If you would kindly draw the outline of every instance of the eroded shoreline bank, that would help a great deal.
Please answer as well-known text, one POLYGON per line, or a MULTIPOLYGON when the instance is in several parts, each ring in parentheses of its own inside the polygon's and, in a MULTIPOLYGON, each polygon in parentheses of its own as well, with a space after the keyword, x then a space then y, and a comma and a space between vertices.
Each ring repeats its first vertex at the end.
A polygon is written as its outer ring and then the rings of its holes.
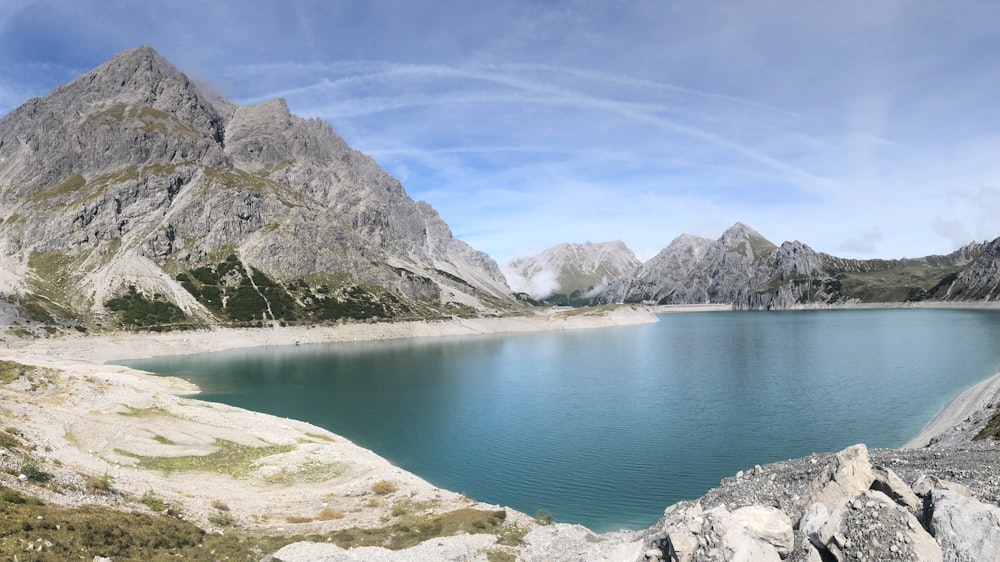
POLYGON ((498 334, 505 334, 603 328, 654 323, 658 321, 656 314, 643 306, 610 306, 591 309, 558 310, 530 316, 484 318, 455 318, 437 321, 363 322, 312 326, 275 326, 263 328, 218 328, 203 330, 156 333, 117 333, 92 336, 76 335, 30 341, 14 348, 11 352, 98 362, 151 357, 159 355, 191 354, 251 347, 286 346, 304 344, 498 334))

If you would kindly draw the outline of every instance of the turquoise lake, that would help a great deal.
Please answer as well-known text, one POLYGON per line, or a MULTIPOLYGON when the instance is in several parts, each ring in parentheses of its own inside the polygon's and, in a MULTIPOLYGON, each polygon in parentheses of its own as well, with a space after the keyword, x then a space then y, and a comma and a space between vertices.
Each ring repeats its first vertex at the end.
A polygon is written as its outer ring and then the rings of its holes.
POLYGON ((870 447, 899 447, 911 438, 945 403, 964 388, 1000 370, 1000 311, 903 309, 889 310, 682 313, 661 315, 657 324, 566 332, 274 347, 119 362, 136 368, 189 379, 203 389, 200 398, 314 423, 344 436, 438 486, 533 514, 544 508, 560 522, 581 523, 596 531, 648 527, 675 501, 697 498, 725 477, 758 464, 866 443, 870 447))

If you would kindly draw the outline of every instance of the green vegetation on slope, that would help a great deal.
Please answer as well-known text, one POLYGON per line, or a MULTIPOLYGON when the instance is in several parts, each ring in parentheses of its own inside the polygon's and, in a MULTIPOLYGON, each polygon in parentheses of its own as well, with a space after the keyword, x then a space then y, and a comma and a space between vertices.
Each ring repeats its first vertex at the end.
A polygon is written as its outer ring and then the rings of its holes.
POLYGON ((150 299, 136 291, 135 286, 129 286, 128 292, 124 295, 110 299, 105 304, 105 308, 118 314, 122 326, 128 328, 140 328, 152 331, 161 331, 179 328, 192 328, 188 317, 179 307, 168 301, 162 294, 156 294, 150 299))
POLYGON ((989 439, 994 440, 1000 440, 1000 408, 998 408, 996 412, 987 424, 977 435, 973 437, 973 440, 985 440, 989 439))
POLYGON ((284 284, 278 283, 256 268, 244 265, 234 253, 213 266, 203 266, 177 274, 176 278, 186 290, 207 308, 222 319, 243 325, 256 325, 272 319, 284 322, 320 322, 347 319, 395 318, 411 313, 411 308, 392 292, 385 289, 355 285, 343 280, 321 277, 312 280, 296 279, 284 284))
POLYGON ((862 302, 901 302, 925 300, 934 297, 935 289, 945 280, 954 276, 962 268, 958 267, 932 267, 917 263, 904 262, 900 265, 886 270, 870 272, 846 272, 838 274, 835 278, 839 281, 842 294, 849 299, 857 299, 862 302))
MULTIPOLYGON (((232 527, 238 523, 232 515, 225 521, 229 528, 224 534, 208 533, 190 522, 172 516, 120 511, 98 507, 62 508, 44 505, 37 499, 0 486, 0 559, 44 562, 105 557, 115 560, 143 560, 154 562, 178 560, 258 560, 288 544, 299 541, 331 542, 345 548, 360 546, 380 546, 396 549, 409 548, 429 539, 463 533, 474 534, 497 534, 500 544, 517 545, 525 531, 504 524, 506 511, 486 511, 466 508, 438 515, 402 516, 396 524, 378 528, 353 528, 320 535, 264 536, 232 527)), ((148 491, 141 502, 163 507, 156 495, 148 491)))

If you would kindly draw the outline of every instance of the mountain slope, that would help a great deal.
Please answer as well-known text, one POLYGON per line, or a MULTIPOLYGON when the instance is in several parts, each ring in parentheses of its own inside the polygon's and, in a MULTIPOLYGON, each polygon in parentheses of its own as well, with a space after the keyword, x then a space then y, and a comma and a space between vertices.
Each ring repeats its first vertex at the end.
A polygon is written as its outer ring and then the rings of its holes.
POLYGON ((281 99, 242 108, 205 92, 148 46, 124 52, 43 97, 30 100, 0 120, 0 264, 8 275, 0 281, 0 291, 13 295, 29 318, 59 317, 86 325, 108 317, 105 304, 116 296, 135 294, 136 302, 174 306, 193 322, 337 319, 337 304, 375 302, 374 309, 346 314, 353 317, 452 314, 517 306, 496 263, 456 239, 431 206, 408 197, 401 185, 370 158, 348 147, 326 122, 292 116, 281 99), (246 311, 230 312, 232 302, 246 304, 246 311))
POLYGON ((576 304, 592 298, 603 291, 608 283, 624 275, 629 275, 639 267, 640 263, 631 250, 620 240, 596 244, 589 242, 582 244, 560 244, 531 257, 510 260, 505 269, 513 286, 537 299, 542 299, 563 304, 576 304))

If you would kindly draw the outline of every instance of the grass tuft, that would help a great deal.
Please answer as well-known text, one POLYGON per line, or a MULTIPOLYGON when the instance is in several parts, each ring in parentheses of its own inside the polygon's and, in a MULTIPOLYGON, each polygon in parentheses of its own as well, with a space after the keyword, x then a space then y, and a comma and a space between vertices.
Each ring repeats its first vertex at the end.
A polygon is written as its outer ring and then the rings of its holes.
POLYGON ((388 495, 393 493, 397 491, 397 487, 394 483, 384 480, 376 482, 372 485, 372 492, 378 495, 388 495))

